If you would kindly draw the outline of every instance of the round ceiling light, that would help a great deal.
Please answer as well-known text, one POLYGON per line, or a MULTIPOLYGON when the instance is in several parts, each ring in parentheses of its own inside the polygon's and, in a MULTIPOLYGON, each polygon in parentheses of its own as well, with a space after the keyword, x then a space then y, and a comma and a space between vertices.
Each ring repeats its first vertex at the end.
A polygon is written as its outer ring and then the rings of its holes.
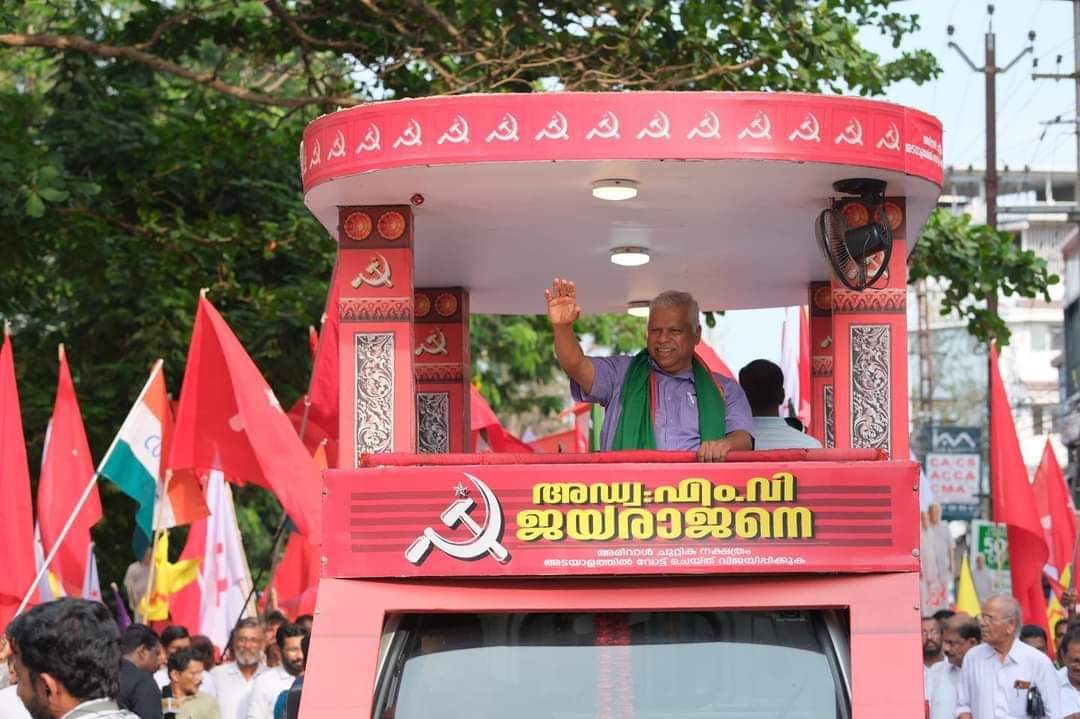
POLYGON ((642 247, 619 247, 612 250, 610 256, 611 262, 617 265, 628 267, 635 267, 647 264, 650 260, 649 249, 642 247))
POLYGON ((638 195, 638 184, 636 181, 627 179, 603 179, 594 182, 592 185, 592 195, 598 199, 610 201, 620 201, 632 199, 638 195))
POLYGON ((639 301, 633 301, 628 304, 627 313, 632 316, 642 318, 647 318, 649 315, 649 310, 650 302, 646 300, 641 300, 639 301))

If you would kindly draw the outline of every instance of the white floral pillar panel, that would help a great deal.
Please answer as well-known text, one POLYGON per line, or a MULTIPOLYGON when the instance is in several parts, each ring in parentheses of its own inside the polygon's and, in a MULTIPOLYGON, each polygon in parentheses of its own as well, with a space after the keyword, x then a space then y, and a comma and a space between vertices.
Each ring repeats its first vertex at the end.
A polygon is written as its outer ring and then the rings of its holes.
POLYGON ((469 323, 469 293, 461 287, 416 289, 414 297, 415 340, 414 358, 416 383, 417 451, 423 453, 467 452, 472 450, 469 406, 470 402, 469 385, 471 374, 471 361, 469 323))
MULTIPOLYGON (((826 417, 826 430, 833 433, 836 448, 876 448, 884 450, 894 459, 906 459, 908 455, 908 424, 906 318, 907 254, 905 236, 905 203, 903 198, 891 197, 885 201, 885 213, 893 234, 893 248, 888 270, 874 286, 861 292, 851 291, 833 278, 831 296, 832 385, 823 387, 825 409, 833 414, 831 429, 826 417)), ((835 203, 853 229, 870 221, 872 211, 856 199, 845 199, 835 203)), ((866 259, 871 266, 877 258, 872 256, 866 259)))
POLYGON ((413 217, 409 206, 339 206, 339 246, 337 279, 339 294, 340 409, 339 467, 356 467, 362 453, 415 452, 413 290, 413 217))

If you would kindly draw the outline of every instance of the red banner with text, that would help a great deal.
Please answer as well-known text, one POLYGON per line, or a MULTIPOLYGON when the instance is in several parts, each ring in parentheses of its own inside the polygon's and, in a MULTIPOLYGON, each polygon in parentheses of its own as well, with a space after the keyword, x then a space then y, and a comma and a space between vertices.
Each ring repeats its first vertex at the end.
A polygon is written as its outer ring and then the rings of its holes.
POLYGON ((683 464, 549 465, 390 467, 326 472, 324 552, 329 576, 339 577, 420 577, 571 575, 917 571, 918 536, 917 465, 910 462, 804 462, 796 463, 683 464))

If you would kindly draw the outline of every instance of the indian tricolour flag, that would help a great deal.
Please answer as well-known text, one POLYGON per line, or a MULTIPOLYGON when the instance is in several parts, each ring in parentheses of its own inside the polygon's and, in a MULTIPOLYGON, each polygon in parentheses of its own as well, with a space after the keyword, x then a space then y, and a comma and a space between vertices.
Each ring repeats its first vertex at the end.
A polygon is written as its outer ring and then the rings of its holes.
POLYGON ((135 557, 141 557, 149 549, 154 530, 190 523, 206 516, 208 512, 199 483, 189 474, 174 475, 166 482, 161 472, 172 431, 172 420, 161 360, 157 360, 149 378, 99 466, 99 474, 110 480, 137 503, 136 528, 132 541, 135 557))

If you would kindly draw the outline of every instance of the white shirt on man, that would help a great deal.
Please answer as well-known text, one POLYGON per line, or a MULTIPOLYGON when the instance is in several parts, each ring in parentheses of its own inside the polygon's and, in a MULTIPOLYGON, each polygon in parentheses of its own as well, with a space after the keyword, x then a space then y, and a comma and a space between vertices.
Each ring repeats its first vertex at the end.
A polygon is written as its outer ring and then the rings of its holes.
POLYGON ((1069 680, 1067 667, 1062 667, 1057 671, 1061 680, 1060 689, 1062 717, 1067 717, 1073 714, 1080 713, 1080 692, 1069 680))
POLYGON ((1037 687, 1043 699, 1048 719, 1061 719, 1060 679, 1049 658, 1043 652, 1015 639, 1003 662, 990 644, 981 644, 971 649, 964 657, 956 711, 958 715, 967 712, 975 719, 1022 719, 1026 717, 1027 697, 1030 687, 1037 687))
MULTIPOLYGON (((217 693, 216 686, 210 671, 204 669, 203 677, 203 681, 199 688, 200 692, 216 697, 217 693)), ((170 678, 168 672, 167 664, 159 668, 159 670, 152 675, 161 690, 170 683, 170 678)))
POLYGON ((752 421, 752 432, 755 450, 778 449, 821 448, 821 443, 816 439, 792 427, 782 418, 778 416, 753 416, 752 421))
MULTIPOLYGON (((32 719, 24 704, 17 694, 17 685, 11 685, 0 690, 0 719, 32 719)), ((6 673, 6 665, 2 668, 6 673)))
POLYGON ((946 659, 933 665, 928 671, 927 676, 926 696, 930 705, 930 719, 956 719, 957 698, 961 672, 961 667, 954 665, 946 659))
POLYGON ((245 719, 272 719, 274 705, 280 693, 289 689, 296 679, 280 665, 268 670, 255 679, 245 719))
POLYGON ((246 719, 249 704, 257 677, 268 670, 265 664, 260 662, 250 679, 243 674, 236 662, 230 662, 213 668, 210 673, 216 686, 218 703, 221 711, 222 719, 246 719))

